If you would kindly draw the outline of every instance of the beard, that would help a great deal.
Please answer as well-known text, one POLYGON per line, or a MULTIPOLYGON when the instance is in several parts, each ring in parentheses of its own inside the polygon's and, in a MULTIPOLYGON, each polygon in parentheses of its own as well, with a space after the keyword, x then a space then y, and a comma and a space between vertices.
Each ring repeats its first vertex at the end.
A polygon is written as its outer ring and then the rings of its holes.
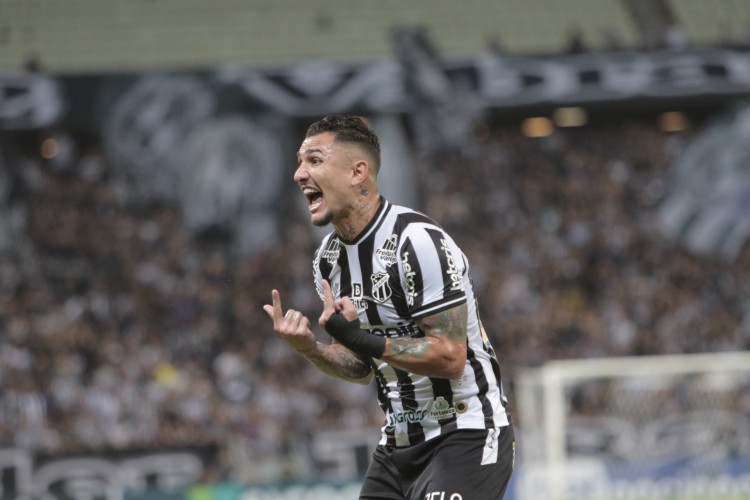
POLYGON ((327 213, 326 213, 322 219, 317 220, 313 219, 312 222, 314 226, 320 227, 324 227, 328 225, 332 222, 333 216, 334 215, 329 212, 327 213))

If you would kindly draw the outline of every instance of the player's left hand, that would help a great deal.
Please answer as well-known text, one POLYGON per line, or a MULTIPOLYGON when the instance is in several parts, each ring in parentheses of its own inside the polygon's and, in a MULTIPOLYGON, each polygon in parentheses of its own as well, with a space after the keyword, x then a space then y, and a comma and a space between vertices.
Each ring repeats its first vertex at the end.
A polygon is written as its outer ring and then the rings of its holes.
POLYGON ((337 312, 336 305, 330 284, 327 280, 322 280, 323 292, 323 297, 324 307, 320 317, 318 321, 321 326, 324 327, 331 315, 337 312))
POLYGON ((323 280, 324 309, 318 321, 332 337, 345 347, 356 354, 364 357, 379 358, 383 355, 386 345, 386 341, 384 337, 375 336, 360 328, 360 322, 356 308, 349 297, 344 297, 338 300, 334 300, 330 285, 327 280, 323 280))
POLYGON ((352 321, 358 318, 358 313, 356 308, 350 298, 346 296, 338 300, 334 299, 331 286, 327 280, 323 280, 324 309, 319 319, 319 324, 324 327, 331 315, 335 313, 341 313, 348 321, 352 321))

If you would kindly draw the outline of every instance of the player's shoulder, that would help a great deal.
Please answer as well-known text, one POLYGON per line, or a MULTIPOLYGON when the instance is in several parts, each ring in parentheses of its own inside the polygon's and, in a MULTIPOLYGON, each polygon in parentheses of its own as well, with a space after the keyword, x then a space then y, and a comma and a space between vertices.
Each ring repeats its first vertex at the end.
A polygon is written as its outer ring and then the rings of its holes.
POLYGON ((438 222, 428 215, 420 211, 406 207, 399 206, 395 206, 394 210, 396 221, 394 225, 395 231, 399 236, 399 247, 403 249, 405 245, 414 249, 436 247, 449 247, 456 251, 461 251, 449 233, 438 222))
POLYGON ((406 229, 410 226, 419 227, 433 227, 442 231, 443 230, 440 224, 426 214, 418 210, 408 207, 400 205, 393 205, 391 211, 396 226, 402 229, 406 229))

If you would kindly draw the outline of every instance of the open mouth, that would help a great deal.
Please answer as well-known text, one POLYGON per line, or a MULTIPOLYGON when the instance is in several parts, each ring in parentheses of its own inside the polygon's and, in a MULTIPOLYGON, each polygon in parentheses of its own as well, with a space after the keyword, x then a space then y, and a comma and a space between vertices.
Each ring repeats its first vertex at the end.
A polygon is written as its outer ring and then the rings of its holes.
POLYGON ((323 196, 322 192, 314 188, 307 187, 302 190, 308 202, 309 211, 314 212, 322 204, 323 200, 323 196))

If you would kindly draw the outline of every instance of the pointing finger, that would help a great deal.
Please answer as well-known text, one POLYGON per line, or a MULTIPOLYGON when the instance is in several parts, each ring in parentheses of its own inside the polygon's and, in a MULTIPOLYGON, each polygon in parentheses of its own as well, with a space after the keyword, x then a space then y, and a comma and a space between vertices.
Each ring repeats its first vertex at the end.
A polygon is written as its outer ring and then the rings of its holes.
POLYGON ((274 323, 276 326, 283 318, 281 306, 280 296, 277 290, 273 289, 272 292, 272 305, 267 304, 263 306, 264 311, 265 311, 274 323))
POLYGON ((323 285, 324 305, 324 309, 329 309, 334 307, 334 300, 332 290, 330 284, 327 279, 322 281, 323 285))
POLYGON ((281 319, 283 315, 282 310, 280 296, 278 290, 274 289, 272 292, 272 301, 273 307, 274 319, 281 319))

